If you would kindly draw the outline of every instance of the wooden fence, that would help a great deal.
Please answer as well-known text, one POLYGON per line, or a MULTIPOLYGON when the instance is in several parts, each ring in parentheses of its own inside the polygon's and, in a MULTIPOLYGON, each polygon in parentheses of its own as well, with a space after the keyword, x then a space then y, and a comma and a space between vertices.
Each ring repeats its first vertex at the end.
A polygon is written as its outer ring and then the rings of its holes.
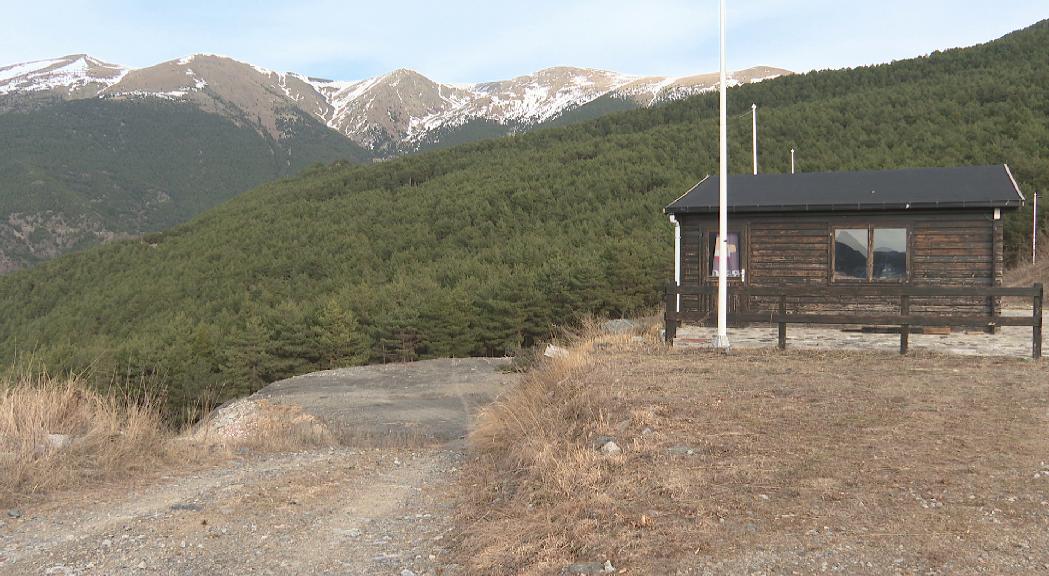
MULTIPOLYGON (((778 325, 778 344, 780 349, 786 348, 786 329, 788 324, 900 326, 900 353, 905 354, 908 350, 911 327, 941 326, 992 329, 1002 326, 1032 326, 1032 357, 1041 359, 1042 337, 1043 285, 1036 284, 1028 288, 1004 287, 939 287, 883 286, 744 288, 730 288, 730 297, 750 301, 774 301, 778 303, 775 310, 728 312, 729 324, 765 323, 778 325), (1032 309, 1031 316, 1001 316, 996 306, 990 306, 984 315, 960 314, 916 315, 911 313, 909 300, 913 298, 957 297, 989 298, 1010 297, 1030 298, 1032 309), (844 298, 877 297, 888 299, 898 299, 898 313, 850 313, 846 314, 788 313, 786 300, 791 297, 822 298, 844 298)), ((665 335, 668 343, 673 343, 679 323, 684 322, 708 325, 713 314, 709 312, 679 312, 676 307, 680 296, 717 296, 717 286, 679 286, 669 281, 666 291, 665 335)))

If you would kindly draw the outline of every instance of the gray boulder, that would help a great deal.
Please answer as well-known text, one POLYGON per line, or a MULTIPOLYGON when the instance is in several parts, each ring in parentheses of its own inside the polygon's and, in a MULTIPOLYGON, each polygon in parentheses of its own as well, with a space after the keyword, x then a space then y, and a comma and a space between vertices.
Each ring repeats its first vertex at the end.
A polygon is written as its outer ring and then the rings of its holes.
POLYGON ((565 358, 569 356, 568 350, 562 347, 553 344, 549 344, 545 350, 543 354, 545 357, 552 358, 565 358))
POLYGON ((632 332, 637 329, 637 323, 631 320, 625 319, 614 319, 604 322, 602 325, 602 330, 607 333, 614 334, 624 334, 632 332))
POLYGON ((46 443, 51 450, 61 450, 67 448, 72 444, 73 440, 71 436, 63 434, 48 434, 46 438, 46 443))

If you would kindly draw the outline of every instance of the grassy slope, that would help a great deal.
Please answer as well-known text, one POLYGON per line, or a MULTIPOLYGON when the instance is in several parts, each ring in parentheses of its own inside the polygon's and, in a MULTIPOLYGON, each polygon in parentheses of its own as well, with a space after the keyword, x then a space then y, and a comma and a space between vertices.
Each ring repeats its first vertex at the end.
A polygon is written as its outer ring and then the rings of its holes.
MULTIPOLYGON (((500 353, 549 334, 550 325, 569 322, 583 312, 617 315, 654 305, 670 264, 672 235, 659 209, 716 166, 716 96, 711 95, 652 109, 612 115, 584 124, 412 156, 372 166, 338 165, 314 169, 295 179, 268 184, 146 242, 123 242, 58 260, 0 280, 0 359, 11 363, 19 352, 34 351, 54 367, 157 372, 171 386, 173 402, 190 402, 202 386, 216 387, 220 396, 236 395, 272 379, 337 363, 332 351, 362 334, 371 360, 500 353), (348 311, 356 318, 347 326, 334 321, 348 311)), ((786 171, 789 147, 797 148, 803 171, 1009 162, 1025 190, 1049 186, 1049 160, 1036 152, 1049 147, 1049 22, 994 43, 876 67, 793 76, 734 89, 729 97, 734 116, 746 114, 752 101, 762 106, 763 170, 786 171)), ((749 170, 749 119, 740 117, 730 123, 732 171, 749 170)), ((1022 217, 1007 228, 1017 246, 1022 217)))
POLYGON ((1044 516, 1047 441, 1042 431, 1049 422, 1045 365, 1024 360, 889 354, 743 351, 714 359, 710 353, 673 353, 657 342, 654 328, 643 343, 631 342, 628 336, 590 335, 563 359, 547 360, 482 415, 469 441, 475 453, 463 473, 458 559, 468 574, 558 575, 569 564, 611 561, 621 574, 660 574, 969 573, 974 565, 989 573, 1035 573, 1049 563, 1049 537, 1044 516), (623 452, 609 457, 596 449, 602 436, 613 438, 623 452))
MULTIPOLYGON (((163 229, 184 221, 244 191, 276 177, 294 174, 310 164, 345 159, 366 160, 366 153, 346 139, 307 117, 286 123, 287 137, 275 143, 244 123, 237 124, 225 118, 201 111, 193 106, 160 100, 110 101, 95 99, 53 103, 26 111, 0 113, 0 201, 0 219, 6 221, 9 214, 59 213, 67 223, 90 222, 117 234, 135 234, 163 229)), ((35 259, 26 246, 11 242, 0 245, 0 251, 31 264, 35 259)), ((94 240, 86 233, 78 247, 94 240)))

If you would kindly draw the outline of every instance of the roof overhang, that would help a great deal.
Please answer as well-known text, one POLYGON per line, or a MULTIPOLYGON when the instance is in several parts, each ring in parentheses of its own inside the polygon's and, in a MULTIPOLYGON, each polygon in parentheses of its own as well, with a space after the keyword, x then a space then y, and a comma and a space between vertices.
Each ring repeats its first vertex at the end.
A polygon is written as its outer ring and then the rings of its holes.
MULTIPOLYGON (((729 206, 728 213, 752 213, 769 212, 773 213, 794 212, 856 212, 889 211, 946 210, 964 210, 987 209, 1018 210, 1025 205, 1023 200, 1016 201, 974 202, 950 202, 855 204, 786 204, 780 205, 768 204, 749 206, 729 206)), ((664 210, 664 214, 718 214, 717 208, 699 207, 679 207, 667 206, 664 210)))
MULTIPOLYGON (((999 209, 1004 210, 1018 210, 1027 203, 1007 164, 986 166, 966 166, 951 168, 909 168, 890 170, 730 176, 728 213, 853 212, 960 210, 999 209)), ((717 185, 709 175, 663 209, 664 214, 711 214, 719 212, 717 185)))

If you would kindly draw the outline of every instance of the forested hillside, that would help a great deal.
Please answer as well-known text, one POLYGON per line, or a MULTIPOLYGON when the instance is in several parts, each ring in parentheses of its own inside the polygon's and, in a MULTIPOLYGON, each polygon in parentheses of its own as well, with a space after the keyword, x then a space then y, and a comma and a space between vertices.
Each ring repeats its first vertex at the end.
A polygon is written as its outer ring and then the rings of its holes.
POLYGON ((165 229, 188 219, 266 181, 295 174, 310 164, 344 159, 367 160, 370 154, 307 115, 293 112, 281 120, 281 138, 273 139, 259 131, 249 118, 238 122, 184 103, 160 99, 106 100, 97 99, 36 103, 0 113, 0 249, 0 273, 27 265, 112 238, 165 229))
MULTIPOLYGON (((98 377, 150 375, 169 385, 172 407, 188 405, 206 388, 222 399, 255 389, 263 382, 310 370, 353 363, 452 355, 501 354, 549 335, 552 326, 567 323, 585 313, 625 315, 657 304, 671 265, 672 233, 660 209, 717 166, 717 97, 714 93, 661 107, 612 115, 582 124, 433 152, 368 166, 330 165, 248 192, 180 227, 136 241, 116 242, 0 279, 0 359, 10 364, 26 353, 55 370, 91 368, 98 377)), ((749 171, 750 104, 760 105, 763 171, 788 171, 790 147, 797 148, 800 171, 1009 163, 1025 192, 1049 189, 1049 27, 1048 21, 989 44, 881 66, 787 77, 731 90, 731 171, 749 171)), ((1009 220, 1010 255, 1019 255, 1030 213, 1009 220)))

